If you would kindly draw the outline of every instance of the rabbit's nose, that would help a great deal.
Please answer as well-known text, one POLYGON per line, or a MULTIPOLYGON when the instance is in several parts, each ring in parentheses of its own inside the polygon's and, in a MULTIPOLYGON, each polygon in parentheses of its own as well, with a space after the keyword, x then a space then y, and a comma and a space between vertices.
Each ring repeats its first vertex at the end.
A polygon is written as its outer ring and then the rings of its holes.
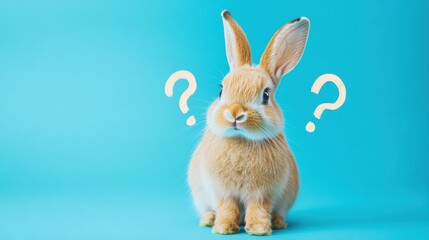
POLYGON ((224 116, 226 120, 232 123, 242 123, 246 121, 248 116, 244 109, 242 105, 238 103, 234 103, 228 108, 224 111, 224 116))
POLYGON ((247 113, 243 112, 240 113, 234 117, 230 112, 229 110, 225 110, 224 112, 224 116, 226 120, 232 123, 242 123, 246 121, 247 119, 247 113))

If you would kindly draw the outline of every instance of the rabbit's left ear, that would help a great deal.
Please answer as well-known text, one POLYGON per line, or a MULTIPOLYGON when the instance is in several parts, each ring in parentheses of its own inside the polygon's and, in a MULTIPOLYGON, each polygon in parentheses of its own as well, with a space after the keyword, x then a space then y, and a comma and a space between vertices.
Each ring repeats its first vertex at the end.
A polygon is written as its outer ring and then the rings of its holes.
POLYGON ((270 41, 261 58, 260 66, 268 72, 273 78, 275 83, 278 84, 282 76, 284 75, 293 69, 299 61, 303 53, 307 40, 309 29, 309 21, 306 17, 301 17, 290 22, 285 25, 279 30, 275 34, 270 41))
POLYGON ((238 24, 239 23, 235 22, 228 10, 224 10, 221 14, 223 20, 225 40, 227 57, 229 65, 231 70, 246 64, 251 65, 251 56, 250 47, 246 36, 244 32, 238 24))

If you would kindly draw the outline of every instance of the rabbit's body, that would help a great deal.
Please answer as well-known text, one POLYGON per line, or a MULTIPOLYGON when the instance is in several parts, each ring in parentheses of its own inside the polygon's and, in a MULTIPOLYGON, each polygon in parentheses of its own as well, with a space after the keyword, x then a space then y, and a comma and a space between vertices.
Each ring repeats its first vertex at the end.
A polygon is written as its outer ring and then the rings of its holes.
POLYGON ((291 70, 298 62, 304 50, 310 22, 305 18, 299 18, 287 24, 276 33, 268 45, 258 66, 252 66, 250 48, 244 33, 228 12, 222 12, 224 26, 228 61, 231 70, 223 80, 219 98, 213 102, 208 111, 205 135, 195 151, 189 167, 188 179, 195 205, 201 216, 201 225, 212 226, 214 233, 229 234, 238 232, 240 222, 245 224, 245 229, 248 233, 256 235, 269 235, 273 229, 284 228, 286 214, 295 201, 298 190, 298 175, 295 160, 284 137, 283 129, 284 121, 282 113, 274 98, 274 94, 282 76, 291 70))
POLYGON ((193 198, 198 211, 201 215, 207 212, 216 212, 216 196, 230 197, 238 199, 242 208, 246 205, 248 199, 263 199, 269 197, 271 199, 273 212, 278 215, 283 216, 292 205, 296 197, 298 188, 298 176, 295 161, 286 143, 282 134, 279 135, 273 139, 269 139, 261 142, 254 142, 239 138, 223 138, 215 135, 208 130, 195 152, 190 164, 189 175, 189 182, 192 189, 193 198))

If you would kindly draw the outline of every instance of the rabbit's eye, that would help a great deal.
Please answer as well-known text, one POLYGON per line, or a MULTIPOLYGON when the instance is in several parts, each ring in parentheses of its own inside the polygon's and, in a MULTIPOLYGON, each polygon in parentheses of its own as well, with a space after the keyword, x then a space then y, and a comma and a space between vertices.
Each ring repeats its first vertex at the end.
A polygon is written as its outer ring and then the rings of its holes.
POLYGON ((221 98, 222 92, 223 89, 221 89, 219 93, 219 98, 221 98))
POLYGON ((266 88, 263 93, 263 100, 262 104, 266 105, 267 103, 268 105, 269 97, 269 88, 266 88))

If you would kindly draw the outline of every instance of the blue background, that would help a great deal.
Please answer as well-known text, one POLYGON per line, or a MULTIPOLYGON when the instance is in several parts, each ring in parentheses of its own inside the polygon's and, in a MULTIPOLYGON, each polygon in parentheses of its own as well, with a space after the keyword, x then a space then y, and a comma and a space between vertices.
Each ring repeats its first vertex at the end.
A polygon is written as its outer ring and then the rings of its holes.
POLYGON ((429 134, 428 94, 429 14, 428 1, 249 1, 245 3, 229 1, 85 1, 4 1, 0 2, 0 239, 236 239, 251 238, 245 233, 227 237, 212 234, 209 228, 198 227, 198 218, 193 209, 186 182, 186 173, 190 155, 201 137, 204 126, 204 114, 209 104, 218 94, 218 84, 229 69, 225 55, 221 11, 228 8, 248 35, 256 64, 273 33, 285 23, 299 16, 306 16, 312 21, 309 39, 301 63, 283 79, 275 97, 284 111, 286 135, 297 160, 301 178, 301 190, 298 200, 289 217, 290 228, 274 232, 270 238, 305 239, 423 239, 429 232, 429 154, 427 147, 429 134), (341 77, 347 88, 347 101, 337 111, 325 111, 319 121, 312 114, 318 104, 335 101, 338 93, 333 83, 326 84, 318 95, 309 92, 313 83, 323 73, 333 73, 341 77), (174 71, 187 69, 196 75, 198 89, 188 102, 191 111, 183 115, 178 106, 179 95, 188 87, 184 80, 176 84, 174 97, 169 98, 164 95, 164 83, 174 71), (316 131, 312 134, 305 132, 305 124, 311 120, 316 123, 316 131), (192 114, 197 117, 197 125, 186 127, 185 120, 192 114))

